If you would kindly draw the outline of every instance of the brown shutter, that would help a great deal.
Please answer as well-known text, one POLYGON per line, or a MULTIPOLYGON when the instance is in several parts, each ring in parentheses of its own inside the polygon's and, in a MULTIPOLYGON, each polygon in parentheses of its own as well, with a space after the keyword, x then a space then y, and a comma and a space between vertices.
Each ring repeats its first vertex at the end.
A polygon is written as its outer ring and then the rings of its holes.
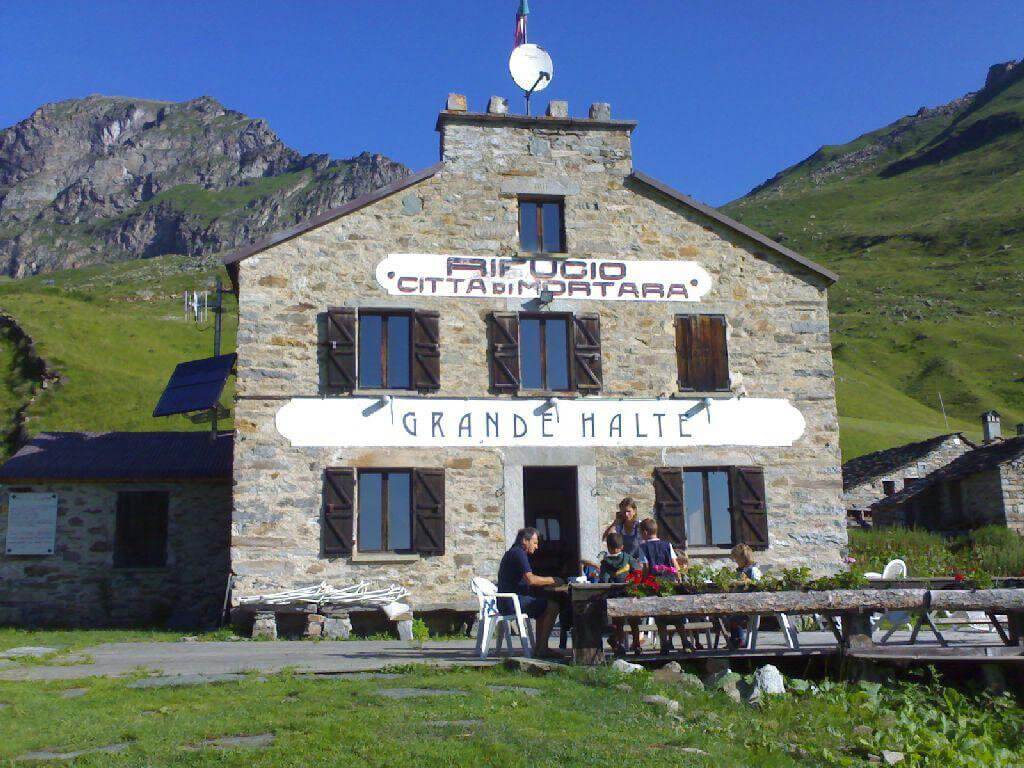
POLYGON ((600 393, 602 386, 602 372, 600 318, 597 314, 573 316, 573 354, 575 387, 577 391, 584 393, 600 393))
POLYGON ((415 311, 412 318, 413 374, 412 388, 421 391, 435 391, 440 389, 440 357, 439 314, 435 311, 415 311))
POLYGON ((729 389, 729 381, 726 322, 724 317, 711 315, 681 315, 676 317, 676 340, 678 383, 680 389, 702 392, 729 389))
POLYGON ((412 542, 414 551, 422 555, 443 555, 445 551, 445 475, 443 469, 418 469, 413 471, 413 531, 412 542))
POLYGON ((655 517, 659 530, 659 537, 675 545, 685 547, 686 539, 684 512, 683 476, 681 468, 667 467, 654 468, 655 504, 655 517))
POLYGON ((326 468, 324 478, 324 505, 321 531, 322 553, 329 556, 346 555, 351 554, 353 545, 354 494, 355 472, 352 468, 326 468))
POLYGON ((489 364, 492 390, 498 393, 515 393, 520 386, 519 333, 519 318, 517 313, 491 313, 488 317, 489 364))
POLYGON ((328 308, 326 315, 326 391, 331 392, 351 391, 356 388, 356 311, 351 308, 328 308))
POLYGON ((733 538, 735 543, 745 543, 756 549, 767 549, 769 543, 764 474, 760 467, 738 467, 731 470, 732 496, 732 511, 733 538))

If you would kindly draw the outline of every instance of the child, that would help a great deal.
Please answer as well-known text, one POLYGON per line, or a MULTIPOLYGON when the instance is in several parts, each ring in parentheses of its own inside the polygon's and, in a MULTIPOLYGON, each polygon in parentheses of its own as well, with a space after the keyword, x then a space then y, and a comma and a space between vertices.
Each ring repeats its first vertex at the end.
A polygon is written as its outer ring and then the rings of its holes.
MULTIPOLYGON (((642 540, 639 546, 645 562, 645 573, 661 578, 669 578, 674 581, 678 579, 680 564, 672 545, 658 537, 658 524, 653 518, 646 518, 639 525, 642 540)), ((674 650, 672 640, 673 626, 678 630, 685 647, 687 642, 683 628, 685 621, 681 619, 677 621, 655 616, 655 622, 658 629, 659 639, 663 653, 674 650)))
MULTIPOLYGON (((622 535, 616 532, 612 532, 606 535, 606 543, 608 554, 601 560, 599 575, 599 582, 625 584, 630 571, 639 569, 639 564, 631 555, 623 551, 624 544, 622 535)), ((614 651, 618 654, 625 653, 625 643, 624 622, 620 620, 613 620, 613 632, 610 643, 614 651)), ((639 653, 641 649, 638 642, 638 630, 634 629, 634 652, 639 653)))
MULTIPOLYGON (((761 577, 761 572, 754 559, 753 551, 748 544, 736 544, 731 551, 731 558, 736 564, 736 572, 744 582, 757 582, 761 577)), ((728 626, 730 632, 729 645, 733 649, 743 647, 747 644, 749 617, 729 617, 728 626)))

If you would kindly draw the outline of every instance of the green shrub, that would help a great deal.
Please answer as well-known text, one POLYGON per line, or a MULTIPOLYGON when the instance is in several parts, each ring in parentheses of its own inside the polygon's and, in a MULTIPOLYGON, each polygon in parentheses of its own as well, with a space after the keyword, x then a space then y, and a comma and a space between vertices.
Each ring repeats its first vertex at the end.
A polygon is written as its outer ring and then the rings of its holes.
POLYGON ((975 578, 1024 575, 1024 537, 1005 527, 992 525, 975 530, 965 535, 948 538, 938 533, 914 529, 890 528, 850 531, 849 539, 850 555, 855 561, 850 568, 859 573, 871 571, 881 572, 890 560, 898 558, 907 562, 909 577, 945 577, 961 574, 970 580, 975 578))

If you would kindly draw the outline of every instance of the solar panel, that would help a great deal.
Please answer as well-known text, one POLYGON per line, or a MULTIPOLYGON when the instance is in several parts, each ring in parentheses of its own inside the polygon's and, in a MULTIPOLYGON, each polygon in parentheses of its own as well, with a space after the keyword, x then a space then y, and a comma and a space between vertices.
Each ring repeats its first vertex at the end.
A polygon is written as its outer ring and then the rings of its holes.
POLYGON ((153 413, 155 417, 206 410, 217 406, 225 384, 236 360, 236 354, 233 353, 214 357, 186 362, 177 365, 153 413))

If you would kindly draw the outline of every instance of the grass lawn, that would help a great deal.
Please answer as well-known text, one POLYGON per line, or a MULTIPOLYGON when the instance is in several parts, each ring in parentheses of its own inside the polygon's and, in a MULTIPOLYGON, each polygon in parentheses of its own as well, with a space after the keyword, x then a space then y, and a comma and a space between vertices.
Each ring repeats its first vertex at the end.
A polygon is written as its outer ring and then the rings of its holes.
MULTIPOLYGON (((908 753, 908 764, 919 766, 911 740, 904 744, 890 721, 901 714, 883 702, 885 693, 869 687, 826 685, 826 691, 781 696, 758 709, 734 703, 720 692, 690 692, 654 683, 646 673, 625 679, 608 670, 573 669, 539 678, 500 669, 446 671, 412 668, 395 677, 301 677, 284 674, 202 686, 132 689, 128 680, 93 679, 58 683, 0 682, 0 764, 34 750, 66 752, 126 743, 123 752, 86 754, 75 761, 75 766, 325 766, 329 765, 532 766, 780 766, 867 765, 879 733, 891 741, 886 747, 908 753), (272 734, 270 746, 220 749, 202 743, 205 739, 272 734), (641 701, 642 695, 661 692, 681 701, 680 720, 641 701), (378 693, 385 688, 426 688, 458 693, 390 699, 378 693), (61 696, 70 688, 79 696, 61 696)), ((985 724, 986 739, 976 740, 975 751, 989 763, 945 761, 944 765, 1013 765, 1009 751, 1000 757, 989 743, 1005 741, 1022 720, 1004 696, 995 706, 979 707, 977 718, 985 724)), ((953 710, 966 760, 971 759, 966 740, 976 735, 974 722, 953 710)), ((942 741, 942 728, 927 740, 942 741)))

